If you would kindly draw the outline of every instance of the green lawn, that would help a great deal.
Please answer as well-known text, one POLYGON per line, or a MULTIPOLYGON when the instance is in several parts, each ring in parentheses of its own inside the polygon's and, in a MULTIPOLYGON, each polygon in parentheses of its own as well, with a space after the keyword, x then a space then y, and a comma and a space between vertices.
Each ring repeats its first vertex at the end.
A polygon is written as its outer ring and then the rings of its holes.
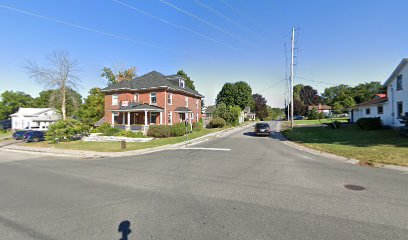
POLYGON ((327 152, 346 157, 352 158, 369 163, 392 164, 397 165, 408 166, 408 138, 403 138, 399 136, 398 131, 390 129, 386 129, 370 131, 365 131, 360 129, 356 126, 349 126, 338 129, 335 129, 318 127, 296 128, 283 131, 283 134, 289 139, 314 149, 327 152))
POLYGON ((2 140, 7 139, 12 137, 12 132, 10 131, 6 132, 0 132, 0 140, 2 140))
POLYGON ((348 118, 344 118, 332 119, 325 118, 327 119, 313 120, 295 120, 295 124, 298 125, 308 125, 328 123, 331 123, 335 121, 346 122, 348 122, 348 118))
MULTIPOLYGON (((158 139, 153 139, 152 141, 143 143, 127 143, 127 149, 120 149, 120 142, 90 142, 76 141, 53 144, 47 142, 29 143, 25 143, 26 146, 39 147, 44 147, 64 149, 87 150, 91 151, 108 152, 114 152, 134 150, 156 147, 169 144, 173 144, 182 142, 186 140, 186 136, 180 137, 174 137, 158 139)), ((227 128, 219 129, 209 129, 205 128, 200 131, 195 132, 188 134, 189 140, 203 136, 210 133, 216 132, 227 128)))

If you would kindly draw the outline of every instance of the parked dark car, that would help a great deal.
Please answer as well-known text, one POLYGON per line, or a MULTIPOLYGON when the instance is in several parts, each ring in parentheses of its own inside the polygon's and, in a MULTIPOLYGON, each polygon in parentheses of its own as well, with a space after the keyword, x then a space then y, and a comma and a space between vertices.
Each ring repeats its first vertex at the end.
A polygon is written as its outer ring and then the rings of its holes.
POLYGON ((270 134, 270 127, 268 123, 264 123, 263 122, 255 124, 255 133, 256 135, 260 135, 269 136, 270 134))
POLYGON ((292 118, 295 120, 303 120, 306 118, 303 116, 296 115, 292 118))
POLYGON ((45 139, 45 133, 41 131, 28 131, 24 136, 24 140, 27 142, 35 142, 44 141, 45 139))
POLYGON ((24 139, 24 135, 31 130, 19 130, 21 131, 17 131, 13 133, 12 137, 16 140, 20 140, 24 139))

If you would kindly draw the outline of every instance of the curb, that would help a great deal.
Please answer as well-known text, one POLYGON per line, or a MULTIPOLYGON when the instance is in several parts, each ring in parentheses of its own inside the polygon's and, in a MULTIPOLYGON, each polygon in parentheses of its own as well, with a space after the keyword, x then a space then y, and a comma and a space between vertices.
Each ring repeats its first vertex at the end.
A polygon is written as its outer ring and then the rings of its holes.
MULTIPOLYGON (((120 152, 103 152, 80 150, 75 150, 48 148, 41 148, 22 146, 16 146, 14 145, 2 147, 1 149, 7 151, 25 153, 40 154, 45 155, 62 157, 88 159, 97 158, 120 157, 133 156, 173 149, 182 148, 186 147, 186 142, 181 142, 179 143, 149 148, 120 152), (66 153, 62 152, 66 151, 66 153)), ((220 137, 222 137, 240 130, 251 126, 251 124, 247 124, 245 125, 223 130, 205 135, 191 140, 187 141, 187 147, 208 141, 220 137)))
MULTIPOLYGON (((356 165, 360 164, 360 160, 345 157, 321 151, 309 148, 303 145, 294 142, 285 137, 281 132, 280 128, 280 124, 279 126, 277 130, 277 131, 272 134, 273 135, 282 143, 286 145, 297 149, 303 151, 311 153, 315 155, 321 156, 333 159, 342 161, 356 165)), ((408 174, 408 167, 402 166, 383 164, 375 164, 374 167, 378 168, 382 168, 396 170, 402 171, 408 174)))

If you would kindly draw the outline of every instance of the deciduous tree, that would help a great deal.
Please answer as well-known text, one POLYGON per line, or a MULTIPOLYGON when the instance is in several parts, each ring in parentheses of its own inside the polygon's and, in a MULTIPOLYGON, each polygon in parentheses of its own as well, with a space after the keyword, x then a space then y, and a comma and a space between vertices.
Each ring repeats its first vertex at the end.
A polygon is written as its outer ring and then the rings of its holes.
POLYGON ((9 116, 17 111, 19 107, 32 107, 33 102, 33 98, 30 95, 23 92, 17 91, 18 92, 10 91, 6 91, 1 94, 0 109, 0 120, 9 118, 9 116))
POLYGON ((74 103, 76 100, 69 90, 70 89, 77 89, 79 81, 78 71, 78 61, 70 58, 69 53, 62 51, 55 51, 47 58, 48 62, 48 66, 44 67, 40 67, 34 62, 27 62, 25 68, 29 76, 36 81, 50 89, 58 89, 58 91, 54 93, 54 99, 61 103, 61 111, 63 119, 65 120, 67 115, 66 112, 66 108, 67 98, 71 98, 74 103))
POLYGON ((102 89, 98 88, 92 88, 89 92, 89 96, 85 99, 84 104, 82 104, 78 112, 78 116, 80 120, 89 124, 92 124, 96 122, 104 116, 104 109, 105 99, 104 95, 100 90, 102 89))

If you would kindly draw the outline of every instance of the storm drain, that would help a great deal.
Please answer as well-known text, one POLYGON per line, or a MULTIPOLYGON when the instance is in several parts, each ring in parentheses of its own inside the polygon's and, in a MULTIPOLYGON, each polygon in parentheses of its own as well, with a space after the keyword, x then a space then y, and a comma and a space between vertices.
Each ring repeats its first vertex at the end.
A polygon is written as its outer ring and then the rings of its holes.
POLYGON ((348 184, 343 186, 345 187, 345 188, 350 190, 357 191, 361 191, 366 189, 365 187, 358 185, 348 184))

